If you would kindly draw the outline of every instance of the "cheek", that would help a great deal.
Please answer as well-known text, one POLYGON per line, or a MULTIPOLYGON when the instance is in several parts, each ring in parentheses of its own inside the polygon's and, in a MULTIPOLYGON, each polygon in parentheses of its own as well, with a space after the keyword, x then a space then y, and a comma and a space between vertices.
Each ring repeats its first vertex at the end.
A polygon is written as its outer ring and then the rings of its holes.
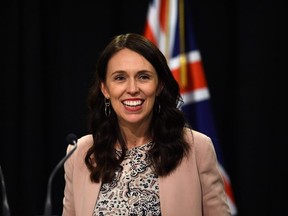
POLYGON ((152 97, 156 97, 157 93, 157 86, 151 86, 145 89, 147 90, 145 91, 147 96, 152 97))
POLYGON ((109 94, 110 98, 115 98, 119 97, 122 93, 123 92, 123 88, 120 87, 122 86, 109 85, 107 89, 107 91, 109 94))

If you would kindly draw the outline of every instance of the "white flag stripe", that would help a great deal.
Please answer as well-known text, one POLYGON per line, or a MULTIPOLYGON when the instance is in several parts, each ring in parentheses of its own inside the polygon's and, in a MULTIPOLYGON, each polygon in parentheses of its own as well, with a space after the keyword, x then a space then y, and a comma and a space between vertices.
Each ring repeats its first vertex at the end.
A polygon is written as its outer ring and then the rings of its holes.
POLYGON ((237 209, 234 202, 233 202, 229 196, 227 196, 227 201, 230 208, 231 214, 233 215, 237 215, 237 209))
POLYGON ((182 96, 183 100, 185 105, 189 104, 206 100, 208 100, 210 97, 208 89, 206 87, 204 88, 200 88, 191 92, 183 93, 182 96))
MULTIPOLYGON (((175 41, 174 39, 176 34, 176 30, 178 13, 178 0, 171 0, 173 1, 169 1, 169 17, 167 18, 169 21, 169 23, 166 23, 168 28, 167 30, 169 33, 165 39, 168 40, 169 47, 167 51, 167 46, 165 50, 165 52, 163 47, 160 47, 167 58, 171 58, 172 52, 174 45, 175 41)), ((165 42, 166 44, 168 43, 166 42, 165 42)))
MULTIPOLYGON (((199 50, 193 50, 195 51, 190 51, 187 56, 187 59, 189 63, 191 63, 200 62, 201 60, 201 56, 199 50)), ((172 70, 176 69, 180 67, 180 59, 179 61, 180 56, 179 55, 169 60, 169 66, 171 70, 172 70)))

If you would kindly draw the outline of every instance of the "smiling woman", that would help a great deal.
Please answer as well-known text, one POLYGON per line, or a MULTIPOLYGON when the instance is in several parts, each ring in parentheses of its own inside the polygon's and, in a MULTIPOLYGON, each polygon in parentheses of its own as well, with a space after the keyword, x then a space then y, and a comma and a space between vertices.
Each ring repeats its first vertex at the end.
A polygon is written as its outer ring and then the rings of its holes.
MULTIPOLYGON (((78 139, 78 150, 65 162, 65 187, 63 203, 63 216, 84 215, 152 215, 173 216, 177 215, 186 216, 190 215, 201 216, 216 215, 227 216, 231 214, 228 205, 222 177, 219 171, 216 154, 210 137, 189 128, 179 107, 182 101, 178 84, 171 73, 164 56, 157 47, 143 36, 136 34, 124 34, 115 37, 106 47, 98 60, 94 79, 91 86, 89 97, 90 119, 90 129, 91 133, 78 139)), ((67 152, 72 148, 68 147, 67 152)))

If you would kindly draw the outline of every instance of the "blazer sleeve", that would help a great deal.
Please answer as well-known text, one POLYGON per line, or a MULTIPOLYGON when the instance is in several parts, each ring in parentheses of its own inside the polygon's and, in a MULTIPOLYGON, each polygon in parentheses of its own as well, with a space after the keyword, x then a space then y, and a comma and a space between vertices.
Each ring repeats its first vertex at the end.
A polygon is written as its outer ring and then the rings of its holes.
POLYGON ((203 214, 205 216, 230 216, 231 214, 227 201, 227 199, 224 187, 224 182, 221 174, 219 170, 218 163, 215 150, 213 144, 211 140, 208 136, 204 135, 204 140, 200 140, 202 141, 195 144, 196 150, 196 158, 197 164, 202 190, 203 214))
MULTIPOLYGON (((72 216, 76 215, 75 213, 74 200, 72 179, 73 173, 73 163, 74 159, 72 154, 71 157, 67 159, 65 163, 64 164, 64 170, 65 186, 64 190, 63 207, 62 216, 72 216)), ((71 145, 70 144, 67 148, 67 153, 71 151, 70 150, 74 147, 71 145)))

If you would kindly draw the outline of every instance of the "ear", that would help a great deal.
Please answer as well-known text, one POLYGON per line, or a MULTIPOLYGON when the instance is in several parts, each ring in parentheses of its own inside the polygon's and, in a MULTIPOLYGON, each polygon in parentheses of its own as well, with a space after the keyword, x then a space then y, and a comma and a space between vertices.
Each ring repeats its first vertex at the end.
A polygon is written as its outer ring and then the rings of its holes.
POLYGON ((110 98, 110 95, 106 86, 105 83, 101 82, 101 91, 105 98, 110 98))

